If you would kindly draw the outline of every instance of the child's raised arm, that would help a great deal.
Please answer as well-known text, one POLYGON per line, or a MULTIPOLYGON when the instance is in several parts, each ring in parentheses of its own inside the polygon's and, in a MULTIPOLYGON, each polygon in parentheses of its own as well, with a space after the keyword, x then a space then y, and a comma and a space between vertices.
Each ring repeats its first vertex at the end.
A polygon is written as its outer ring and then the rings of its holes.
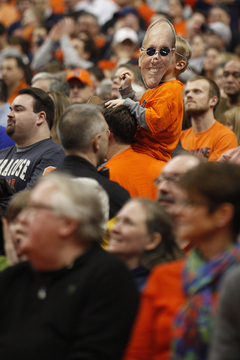
POLYGON ((120 76, 121 82, 121 87, 119 88, 122 99, 111 100, 107 102, 106 103, 105 105, 109 106, 107 107, 112 107, 114 108, 118 106, 123 104, 123 103, 126 98, 129 98, 135 101, 137 100, 135 95, 135 91, 133 90, 131 85, 132 81, 132 74, 128 71, 123 71, 120 76))

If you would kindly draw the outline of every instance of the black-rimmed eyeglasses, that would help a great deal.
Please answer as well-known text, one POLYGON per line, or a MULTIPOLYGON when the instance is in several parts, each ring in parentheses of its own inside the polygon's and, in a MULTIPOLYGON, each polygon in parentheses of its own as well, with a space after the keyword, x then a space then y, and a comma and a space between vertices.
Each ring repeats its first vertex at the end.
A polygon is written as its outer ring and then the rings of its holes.
POLYGON ((158 53, 162 56, 164 57, 170 54, 171 51, 175 50, 175 48, 170 49, 169 47, 163 47, 159 50, 155 50, 157 49, 154 47, 150 47, 146 49, 142 47, 140 50, 142 52, 146 52, 146 54, 150 57, 156 54, 157 53, 158 53))

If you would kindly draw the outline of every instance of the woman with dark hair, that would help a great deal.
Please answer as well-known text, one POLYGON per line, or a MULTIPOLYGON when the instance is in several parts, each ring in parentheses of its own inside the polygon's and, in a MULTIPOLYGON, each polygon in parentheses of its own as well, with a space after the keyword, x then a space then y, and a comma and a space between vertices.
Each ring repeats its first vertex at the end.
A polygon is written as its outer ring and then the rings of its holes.
POLYGON ((143 294, 139 313, 128 348, 124 360, 144 360, 148 359, 157 360, 177 359, 182 360, 206 360, 217 308, 219 290, 223 276, 231 269, 238 265, 240 261, 240 246, 237 240, 240 228, 240 166, 232 164, 207 162, 200 164, 185 175, 179 184, 182 189, 182 198, 179 206, 177 228, 177 237, 182 240, 189 240, 193 248, 186 258, 181 260, 159 266, 150 275, 147 286, 143 294))
POLYGON ((151 200, 139 198, 135 198, 126 203, 117 215, 116 222, 111 231, 109 242, 108 251, 117 255, 123 260, 132 272, 137 284, 139 291, 143 289, 146 280, 149 273, 155 265, 171 261, 180 258, 183 254, 176 244, 173 229, 172 219, 159 204, 151 200))

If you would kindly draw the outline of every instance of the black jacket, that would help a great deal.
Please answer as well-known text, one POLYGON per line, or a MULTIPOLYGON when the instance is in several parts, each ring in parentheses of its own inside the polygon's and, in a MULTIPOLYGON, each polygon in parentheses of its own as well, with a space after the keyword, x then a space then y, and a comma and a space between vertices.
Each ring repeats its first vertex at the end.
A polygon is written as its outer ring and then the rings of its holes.
POLYGON ((7 269, 0 274, 0 356, 1 360, 71 360, 120 360, 129 337, 130 331, 138 308, 138 293, 130 273, 120 260, 102 249, 99 244, 83 255, 77 258, 72 266, 65 267, 59 270, 46 272, 36 272, 27 261, 7 269))
POLYGON ((110 219, 115 216, 117 212, 121 209, 124 204, 130 197, 129 192, 117 183, 106 178, 97 171, 96 167, 88 161, 81 157, 77 156, 66 156, 61 166, 56 170, 66 173, 70 174, 76 177, 88 177, 97 180, 100 185, 104 188, 107 193, 109 197, 110 205, 110 212, 109 217, 110 219))

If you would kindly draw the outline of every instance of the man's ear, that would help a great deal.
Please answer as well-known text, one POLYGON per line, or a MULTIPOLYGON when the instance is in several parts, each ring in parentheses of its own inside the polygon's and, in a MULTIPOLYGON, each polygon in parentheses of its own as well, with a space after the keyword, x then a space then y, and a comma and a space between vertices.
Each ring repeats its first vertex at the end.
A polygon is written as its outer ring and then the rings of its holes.
POLYGON ((227 203, 222 203, 215 211, 214 218, 215 216, 215 223, 218 228, 224 227, 231 223, 233 219, 234 215, 234 206, 230 203, 229 203, 225 202, 227 203))
POLYGON ((94 153, 97 153, 100 147, 100 144, 101 134, 97 134, 93 137, 92 142, 92 146, 94 153))
POLYGON ((40 126, 43 122, 44 124, 44 122, 46 119, 46 113, 44 111, 40 111, 38 114, 37 125, 40 126))
POLYGON ((217 96, 212 96, 214 97, 210 98, 209 103, 210 101, 210 106, 213 107, 217 104, 218 100, 217 96))
POLYGON ((76 219, 71 219, 64 216, 60 216, 60 223, 58 228, 58 232, 61 237, 63 240, 68 237, 75 233, 79 225, 78 221, 74 220, 76 219))
POLYGON ((160 233, 156 232, 154 232, 151 236, 150 234, 149 241, 145 244, 144 249, 147 251, 154 250, 160 243, 162 241, 162 237, 160 233))

